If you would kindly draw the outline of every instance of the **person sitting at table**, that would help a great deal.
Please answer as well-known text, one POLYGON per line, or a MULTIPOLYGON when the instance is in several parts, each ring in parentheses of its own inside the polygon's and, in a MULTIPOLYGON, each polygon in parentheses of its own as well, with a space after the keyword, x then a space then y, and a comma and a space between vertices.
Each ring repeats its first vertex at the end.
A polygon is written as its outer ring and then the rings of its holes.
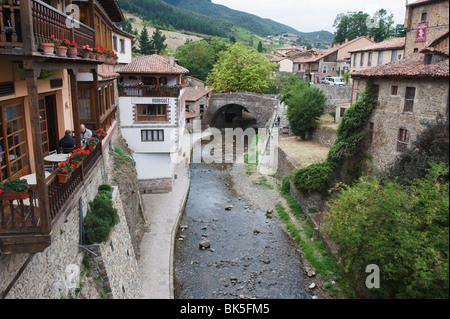
POLYGON ((80 127, 81 136, 81 140, 83 144, 89 139, 92 137, 92 131, 86 128, 84 124, 81 124, 80 127))
POLYGON ((72 136, 72 132, 70 130, 66 130, 65 132, 65 136, 59 141, 59 145, 62 149, 62 152, 65 153, 69 153, 74 150, 75 144, 75 140, 72 136))

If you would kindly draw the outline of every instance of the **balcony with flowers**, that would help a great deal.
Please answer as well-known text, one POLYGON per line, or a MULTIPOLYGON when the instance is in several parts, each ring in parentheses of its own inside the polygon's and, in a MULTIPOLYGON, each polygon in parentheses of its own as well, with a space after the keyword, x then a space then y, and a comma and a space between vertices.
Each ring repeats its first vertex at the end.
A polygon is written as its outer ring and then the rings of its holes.
POLYGON ((181 90, 185 88, 185 83, 184 81, 180 84, 171 85, 167 84, 146 84, 142 83, 134 84, 129 84, 119 83, 119 95, 122 97, 178 97, 181 90))

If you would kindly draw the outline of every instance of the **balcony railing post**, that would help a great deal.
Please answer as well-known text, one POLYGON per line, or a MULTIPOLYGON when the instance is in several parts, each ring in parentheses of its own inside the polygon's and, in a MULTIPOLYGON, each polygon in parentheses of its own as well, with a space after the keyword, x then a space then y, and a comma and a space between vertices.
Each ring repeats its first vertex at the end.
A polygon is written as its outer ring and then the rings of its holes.
POLYGON ((21 15, 21 23, 22 27, 21 32, 22 36, 23 48, 25 53, 31 54, 31 52, 36 51, 35 43, 34 38, 34 30, 32 12, 32 7, 31 0, 20 1, 21 15))
POLYGON ((46 186, 45 170, 43 158, 42 141, 40 127, 40 116, 38 107, 36 107, 38 104, 37 79, 38 74, 36 71, 35 67, 31 61, 25 61, 24 66, 26 74, 26 79, 28 94, 28 100, 31 123, 32 143, 34 151, 34 158, 37 187, 37 194, 39 202, 39 206, 41 223, 41 232, 44 234, 49 234, 51 230, 50 218, 49 214, 50 210, 47 185, 46 186))

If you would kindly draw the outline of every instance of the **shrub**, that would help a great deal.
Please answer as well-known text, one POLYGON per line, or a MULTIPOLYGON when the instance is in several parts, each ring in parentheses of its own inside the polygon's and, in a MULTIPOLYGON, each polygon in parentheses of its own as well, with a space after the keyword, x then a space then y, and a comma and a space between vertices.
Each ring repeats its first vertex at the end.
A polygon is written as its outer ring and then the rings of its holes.
POLYGON ((333 172, 333 166, 326 162, 322 162, 320 163, 316 163, 295 171, 293 175, 293 181, 297 188, 301 190, 311 191, 315 190, 319 190, 324 187, 331 176, 333 172))
MULTIPOLYGON (((85 244, 99 243, 106 240, 111 230, 119 221, 119 216, 116 209, 113 206, 110 195, 111 191, 101 190, 90 204, 90 208, 84 220, 85 232, 85 244)), ((107 188, 104 185, 102 189, 107 188)))
POLYGON ((110 185, 106 184, 101 184, 103 185, 99 185, 98 190, 99 191, 107 191, 111 192, 112 191, 112 187, 110 185))
POLYGON ((341 260, 340 265, 342 272, 361 297, 370 294, 380 297, 399 298, 449 298, 449 182, 443 178, 448 172, 448 164, 432 164, 426 178, 413 180, 410 185, 406 187, 396 182, 390 181, 383 183, 373 177, 363 177, 353 188, 342 184, 335 188, 338 192, 329 203, 330 208, 322 228, 336 245, 341 260), (364 271, 369 264, 376 264, 380 269, 380 289, 369 290, 365 286, 365 278, 369 275, 364 271))

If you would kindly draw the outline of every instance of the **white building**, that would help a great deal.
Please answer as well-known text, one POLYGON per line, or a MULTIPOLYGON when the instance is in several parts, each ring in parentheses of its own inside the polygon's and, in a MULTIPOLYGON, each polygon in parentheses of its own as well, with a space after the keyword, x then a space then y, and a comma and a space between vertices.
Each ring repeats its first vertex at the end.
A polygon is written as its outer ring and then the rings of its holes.
POLYGON ((132 41, 135 37, 134 35, 126 32, 115 26, 115 27, 112 31, 112 43, 114 52, 118 55, 118 65, 116 65, 116 70, 120 70, 125 64, 129 64, 132 59, 132 41))
POLYGON ((179 154, 181 141, 185 126, 185 92, 184 75, 189 72, 186 68, 180 66, 173 57, 162 56, 156 55, 140 56, 132 59, 131 63, 122 67, 119 71, 120 77, 119 91, 120 119, 122 134, 132 151, 136 166, 141 191, 148 193, 163 192, 168 192, 172 190, 174 172, 179 154))

